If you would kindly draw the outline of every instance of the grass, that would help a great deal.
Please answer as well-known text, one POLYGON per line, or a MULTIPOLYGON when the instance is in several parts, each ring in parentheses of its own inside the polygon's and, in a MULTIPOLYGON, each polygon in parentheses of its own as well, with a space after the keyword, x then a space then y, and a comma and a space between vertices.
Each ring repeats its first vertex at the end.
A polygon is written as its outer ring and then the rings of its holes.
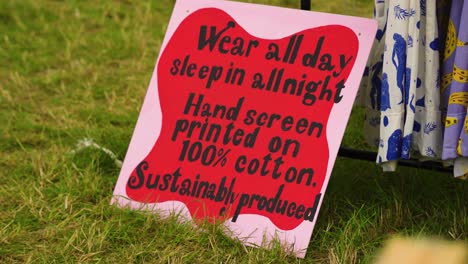
MULTIPOLYGON (((188 224, 177 223, 176 217, 164 219, 152 214, 124 210, 108 205, 119 170, 109 157, 97 150, 85 150, 74 154, 70 153, 80 139, 88 137, 116 153, 119 159, 123 159, 142 103, 174 1, 167 0, 147 1, 21 1, 0 1, 0 255, 0 262, 31 262, 35 263, 96 262, 122 263, 135 262, 180 263, 368 263, 386 238, 395 234, 414 236, 435 236, 453 240, 468 240, 468 184, 445 174, 401 168, 395 173, 384 174, 374 163, 338 158, 306 257, 303 261, 291 257, 277 244, 272 244, 272 250, 249 248, 226 237, 218 225, 204 225, 203 232, 188 224)), ((313 0, 313 10, 369 17, 372 13, 372 0, 313 0)), ((357 108, 349 124, 344 144, 362 148, 362 111, 357 108)), ((264 0, 254 2, 298 8, 298 0, 264 0)))

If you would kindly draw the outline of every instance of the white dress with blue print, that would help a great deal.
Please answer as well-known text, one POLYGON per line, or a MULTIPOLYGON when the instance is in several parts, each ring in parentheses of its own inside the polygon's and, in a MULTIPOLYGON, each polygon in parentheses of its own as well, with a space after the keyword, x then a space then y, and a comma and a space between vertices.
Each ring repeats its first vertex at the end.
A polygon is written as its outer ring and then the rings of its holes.
POLYGON ((419 66, 418 77, 416 80, 416 108, 412 147, 423 159, 440 159, 442 155, 443 137, 442 135, 444 126, 441 119, 442 115, 440 109, 440 77, 439 51, 441 47, 441 41, 438 37, 438 30, 436 8, 436 0, 418 0, 424 8, 421 11, 421 17, 420 22, 417 26, 420 34, 420 40, 419 55, 424 59, 419 59, 419 66))
POLYGON ((384 171, 394 171, 398 160, 413 157, 440 158, 442 142, 440 113, 439 108, 439 91, 438 82, 439 58, 437 33, 436 0, 375 0, 375 17, 379 23, 379 27, 366 71, 366 75, 362 82, 359 101, 367 106, 365 126, 365 133, 367 142, 378 147, 378 153, 377 162, 383 166, 384 171))

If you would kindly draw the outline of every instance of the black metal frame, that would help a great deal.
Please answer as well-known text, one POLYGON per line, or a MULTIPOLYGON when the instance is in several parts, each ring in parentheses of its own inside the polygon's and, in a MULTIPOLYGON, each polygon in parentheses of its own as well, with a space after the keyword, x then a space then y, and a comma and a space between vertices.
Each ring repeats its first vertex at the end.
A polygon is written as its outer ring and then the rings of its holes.
POLYGON ((304 10, 310 10, 311 8, 311 1, 313 0, 301 0, 301 9, 304 10))
MULTIPOLYGON (((453 168, 451 167, 444 167, 441 162, 431 161, 426 161, 422 162, 418 160, 412 159, 407 160, 400 160, 398 163, 399 166, 411 167, 423 169, 434 170, 444 172, 452 172, 453 168)), ((355 149, 344 147, 340 147, 338 154, 339 156, 349 158, 361 160, 371 161, 375 162, 377 158, 377 153, 369 151, 355 149)), ((301 0, 301 10, 311 10, 311 0, 301 0)))

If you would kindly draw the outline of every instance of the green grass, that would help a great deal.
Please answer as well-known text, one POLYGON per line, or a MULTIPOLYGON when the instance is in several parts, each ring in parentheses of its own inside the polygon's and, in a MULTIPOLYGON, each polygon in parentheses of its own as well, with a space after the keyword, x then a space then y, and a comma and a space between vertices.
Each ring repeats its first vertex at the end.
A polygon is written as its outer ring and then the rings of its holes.
MULTIPOLYGON (((468 184, 445 174, 401 168, 395 173, 385 174, 373 163, 338 158, 306 257, 303 261, 291 257, 277 244, 272 244, 272 250, 250 248, 226 237, 218 225, 204 225, 203 232, 188 224, 179 224, 174 217, 164 219, 152 214, 125 210, 108 205, 119 170, 110 158, 97 150, 87 150, 73 154, 69 153, 80 139, 90 137, 123 159, 145 94, 173 4, 170 0, 144 1, 66 1, 0 0, 0 262, 31 262, 36 263, 93 262, 126 263, 130 262, 193 263, 367 263, 385 239, 395 234, 415 236, 435 236, 453 240, 468 240, 468 184)), ((313 0, 313 10, 371 17, 373 0, 313 0)), ((344 141, 347 145, 363 147, 361 112, 357 110, 351 121, 344 141)), ((298 8, 297 0, 248 1, 298 8)))

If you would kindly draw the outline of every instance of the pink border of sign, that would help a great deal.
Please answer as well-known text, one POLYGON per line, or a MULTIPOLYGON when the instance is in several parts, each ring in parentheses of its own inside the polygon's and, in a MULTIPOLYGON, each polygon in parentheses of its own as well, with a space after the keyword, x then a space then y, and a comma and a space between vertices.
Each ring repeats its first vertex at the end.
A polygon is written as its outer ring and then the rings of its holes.
MULTIPOLYGON (((299 31, 325 25, 343 25, 352 29, 359 38, 359 50, 357 59, 343 91, 343 100, 334 106, 330 116, 327 132, 330 154, 327 173, 321 192, 325 193, 336 157, 346 126, 376 31, 377 25, 375 21, 369 19, 305 11, 253 4, 248 4, 217 0, 178 0, 175 5, 161 49, 162 51, 178 26, 186 17, 198 9, 210 7, 218 8, 228 13, 245 29, 251 34, 266 39, 278 39, 299 31)), ((190 214, 183 203, 175 201, 153 204, 143 204, 130 200, 125 194, 125 185, 132 170, 150 151, 159 136, 161 128, 161 113, 157 85, 156 66, 143 104, 115 189, 112 203, 116 203, 123 207, 129 207, 133 209, 142 209, 158 211, 164 214, 175 211, 185 219, 191 219, 190 214)), ((286 245, 294 251, 298 257, 304 257, 316 222, 305 221, 293 230, 285 231, 278 228, 267 218, 262 216, 241 214, 235 223, 228 220, 224 223, 234 236, 240 238, 244 243, 259 246, 277 237, 286 245)), ((320 208, 324 196, 323 194, 318 208, 320 208)))

